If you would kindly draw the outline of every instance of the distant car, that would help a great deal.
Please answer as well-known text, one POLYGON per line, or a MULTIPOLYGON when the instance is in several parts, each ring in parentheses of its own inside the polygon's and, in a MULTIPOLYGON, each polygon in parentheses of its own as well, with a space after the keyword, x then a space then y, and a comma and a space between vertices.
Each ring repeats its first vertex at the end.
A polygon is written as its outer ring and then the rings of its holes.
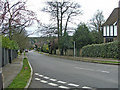
POLYGON ((0 90, 3 90, 3 80, 2 73, 2 69, 0 67, 0 90))
POLYGON ((27 48, 26 50, 25 48, 25 52, 28 52, 27 48))

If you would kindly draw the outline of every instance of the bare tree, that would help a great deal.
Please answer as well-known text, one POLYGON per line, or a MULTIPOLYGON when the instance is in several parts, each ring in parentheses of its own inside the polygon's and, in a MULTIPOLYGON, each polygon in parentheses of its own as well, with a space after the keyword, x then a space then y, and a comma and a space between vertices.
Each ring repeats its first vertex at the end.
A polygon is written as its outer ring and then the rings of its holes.
POLYGON ((56 21, 56 24, 58 32, 58 39, 60 35, 61 37, 64 36, 64 35, 67 31, 68 23, 70 20, 71 19, 76 16, 83 14, 82 13, 80 9, 80 5, 77 3, 72 2, 63 0, 63 2, 55 1, 50 2, 46 2, 47 6, 48 7, 43 8, 42 12, 43 11, 50 13, 51 17, 51 19, 56 21), (64 23, 63 22, 65 22, 65 26, 64 23))
POLYGON ((99 10, 97 10, 97 11, 94 15, 92 19, 90 19, 90 25, 92 26, 90 26, 92 30, 94 30, 98 31, 99 35, 99 42, 100 44, 102 40, 103 42, 102 37, 102 32, 101 28, 103 23, 105 22, 103 14, 103 12, 99 10))
MULTIPOLYGON (((72 2, 63 0, 62 2, 61 2, 54 0, 50 2, 46 2, 47 6, 48 7, 43 8, 43 10, 41 11, 48 12, 51 16, 51 20, 55 20, 56 25, 57 29, 58 39, 59 46, 60 44, 59 42, 61 41, 62 37, 64 37, 66 34, 68 26, 68 24, 71 20, 73 17, 77 16, 82 14, 82 11, 80 9, 80 5, 77 3, 72 2)), ((63 49, 61 46, 62 52, 63 54, 63 49)))
POLYGON ((20 31, 18 32, 20 33, 26 28, 24 27, 28 27, 32 25, 33 24, 33 20, 37 20, 35 13, 33 11, 26 9, 26 2, 19 1, 13 4, 11 4, 11 2, 7 0, 2 3, 2 7, 3 9, 1 10, 0 17, 1 17, 0 20, 0 27, 2 27, 2 31, 0 31, 4 34, 8 34, 10 39, 11 39, 12 36, 14 32, 13 30, 16 30, 14 29, 19 28, 20 31))

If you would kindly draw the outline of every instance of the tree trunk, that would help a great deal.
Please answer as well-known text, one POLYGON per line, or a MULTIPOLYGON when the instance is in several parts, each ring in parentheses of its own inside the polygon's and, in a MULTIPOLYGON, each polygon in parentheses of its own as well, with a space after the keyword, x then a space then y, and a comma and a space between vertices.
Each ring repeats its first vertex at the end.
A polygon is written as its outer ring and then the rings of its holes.
POLYGON ((56 56, 56 49, 54 49, 54 53, 56 56))
POLYGON ((65 51, 65 55, 66 57, 67 50, 66 48, 65 51))
POLYGON ((62 55, 64 55, 63 47, 60 51, 60 55, 64 56, 62 55))

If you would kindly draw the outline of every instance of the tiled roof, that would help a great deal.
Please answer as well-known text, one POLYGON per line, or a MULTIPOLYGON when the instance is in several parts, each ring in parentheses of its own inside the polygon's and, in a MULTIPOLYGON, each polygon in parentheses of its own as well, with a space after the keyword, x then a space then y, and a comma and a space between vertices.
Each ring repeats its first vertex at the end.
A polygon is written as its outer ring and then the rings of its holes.
POLYGON ((114 24, 118 19, 118 8, 115 8, 106 21, 102 26, 105 26, 114 24))

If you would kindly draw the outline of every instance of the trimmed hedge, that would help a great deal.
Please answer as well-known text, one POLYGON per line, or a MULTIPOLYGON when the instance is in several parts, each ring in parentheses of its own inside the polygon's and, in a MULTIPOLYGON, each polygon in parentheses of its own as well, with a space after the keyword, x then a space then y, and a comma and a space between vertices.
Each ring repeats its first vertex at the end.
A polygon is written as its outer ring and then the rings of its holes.
POLYGON ((2 40, 2 47, 5 48, 11 49, 18 50, 19 48, 18 44, 14 41, 9 39, 8 37, 0 36, 0 37, 2 40))
POLYGON ((117 59, 118 57, 118 41, 114 41, 114 42, 99 44, 95 44, 84 46, 81 50, 81 56, 84 57, 98 57, 109 58, 113 58, 117 59))

